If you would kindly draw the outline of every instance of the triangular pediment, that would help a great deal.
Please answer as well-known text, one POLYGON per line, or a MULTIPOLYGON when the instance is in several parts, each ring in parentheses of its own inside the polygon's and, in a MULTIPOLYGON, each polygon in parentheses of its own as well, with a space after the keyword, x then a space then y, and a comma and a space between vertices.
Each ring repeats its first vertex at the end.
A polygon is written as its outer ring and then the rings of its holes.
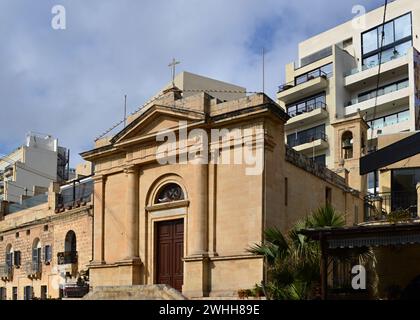
POLYGON ((182 122, 183 121, 187 121, 188 125, 198 122, 203 121, 205 118, 204 114, 190 110, 184 110, 177 108, 173 108, 166 106, 154 105, 145 112, 140 115, 134 120, 123 130, 116 135, 112 140, 115 145, 128 143, 156 136, 158 134, 170 130, 177 130, 182 122))

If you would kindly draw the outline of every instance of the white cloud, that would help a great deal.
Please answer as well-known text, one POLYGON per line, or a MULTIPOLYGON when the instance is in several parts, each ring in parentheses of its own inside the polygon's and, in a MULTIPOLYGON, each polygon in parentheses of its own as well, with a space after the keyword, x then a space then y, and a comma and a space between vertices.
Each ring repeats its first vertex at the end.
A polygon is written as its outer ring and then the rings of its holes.
POLYGON ((93 138, 122 118, 123 95, 127 92, 129 111, 133 110, 145 101, 170 79, 170 72, 167 65, 173 56, 182 61, 179 70, 186 70, 245 86, 251 91, 261 91, 261 70, 258 43, 270 48, 266 58, 266 92, 274 98, 277 86, 283 81, 284 65, 296 58, 298 42, 310 36, 351 18, 351 6, 358 3, 373 5, 370 0, 318 1, 303 0, 299 1, 204 0, 114 1, 109 0, 71 1, 60 1, 67 11, 67 30, 59 31, 51 29, 51 9, 57 1, 2 0, 0 4, 0 29, 2 42, 0 52, 0 91, 1 103, 0 150, 20 144, 26 132, 31 130, 49 133, 59 138, 61 144, 71 148, 73 164, 80 159, 76 154, 92 146, 93 138), (274 32, 261 39, 258 31, 272 25, 274 32))

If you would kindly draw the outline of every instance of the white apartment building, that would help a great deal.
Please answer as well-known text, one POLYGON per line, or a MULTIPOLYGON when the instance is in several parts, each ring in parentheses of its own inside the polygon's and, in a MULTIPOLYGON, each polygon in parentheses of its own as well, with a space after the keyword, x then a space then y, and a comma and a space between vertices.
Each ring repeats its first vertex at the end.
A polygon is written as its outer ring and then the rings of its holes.
POLYGON ((16 203, 21 203, 23 199, 43 194, 47 191, 51 182, 62 182, 67 180, 68 170, 68 150, 58 146, 58 140, 48 135, 43 135, 31 133, 26 136, 26 143, 8 155, 0 155, 0 201, 6 201, 16 203))
POLYGON ((353 143, 352 137, 337 138, 334 134, 333 124, 361 113, 369 125, 368 137, 362 138, 368 140, 367 147, 375 146, 377 136, 392 133, 418 130, 420 125, 420 56, 417 50, 420 50, 420 0, 396 0, 388 3, 385 19, 386 23, 383 28, 384 6, 378 8, 354 19, 304 41, 299 44, 299 62, 286 65, 284 85, 280 86, 277 95, 278 103, 292 116, 285 127, 286 142, 296 150, 309 156, 331 168, 337 167, 334 156, 336 148, 345 148, 353 143))

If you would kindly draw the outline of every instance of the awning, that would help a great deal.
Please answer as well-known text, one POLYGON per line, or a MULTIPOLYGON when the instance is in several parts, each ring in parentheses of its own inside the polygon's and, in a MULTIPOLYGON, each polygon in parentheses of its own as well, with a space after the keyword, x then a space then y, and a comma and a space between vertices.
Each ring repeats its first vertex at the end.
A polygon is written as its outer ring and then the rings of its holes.
POLYGON ((420 244, 420 222, 404 222, 406 223, 370 225, 364 225, 351 227, 335 228, 309 229, 299 231, 313 240, 323 240, 326 245, 326 249, 350 248, 365 247, 375 247, 395 245, 401 245, 420 244))

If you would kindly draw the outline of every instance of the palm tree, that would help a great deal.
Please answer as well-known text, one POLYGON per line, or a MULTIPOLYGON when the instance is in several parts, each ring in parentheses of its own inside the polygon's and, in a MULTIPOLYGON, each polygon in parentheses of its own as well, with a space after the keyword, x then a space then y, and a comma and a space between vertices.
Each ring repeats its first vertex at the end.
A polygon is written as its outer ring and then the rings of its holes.
POLYGON ((315 295, 314 293, 319 285, 320 269, 320 247, 318 242, 314 241, 299 233, 300 230, 310 228, 315 229, 329 227, 334 228, 341 227, 345 225, 344 217, 339 213, 329 204, 318 209, 305 219, 296 223, 285 237, 278 228, 269 228, 264 233, 265 242, 255 245, 247 250, 254 254, 263 256, 267 267, 269 280, 266 286, 267 299, 295 300, 309 299, 315 295))

